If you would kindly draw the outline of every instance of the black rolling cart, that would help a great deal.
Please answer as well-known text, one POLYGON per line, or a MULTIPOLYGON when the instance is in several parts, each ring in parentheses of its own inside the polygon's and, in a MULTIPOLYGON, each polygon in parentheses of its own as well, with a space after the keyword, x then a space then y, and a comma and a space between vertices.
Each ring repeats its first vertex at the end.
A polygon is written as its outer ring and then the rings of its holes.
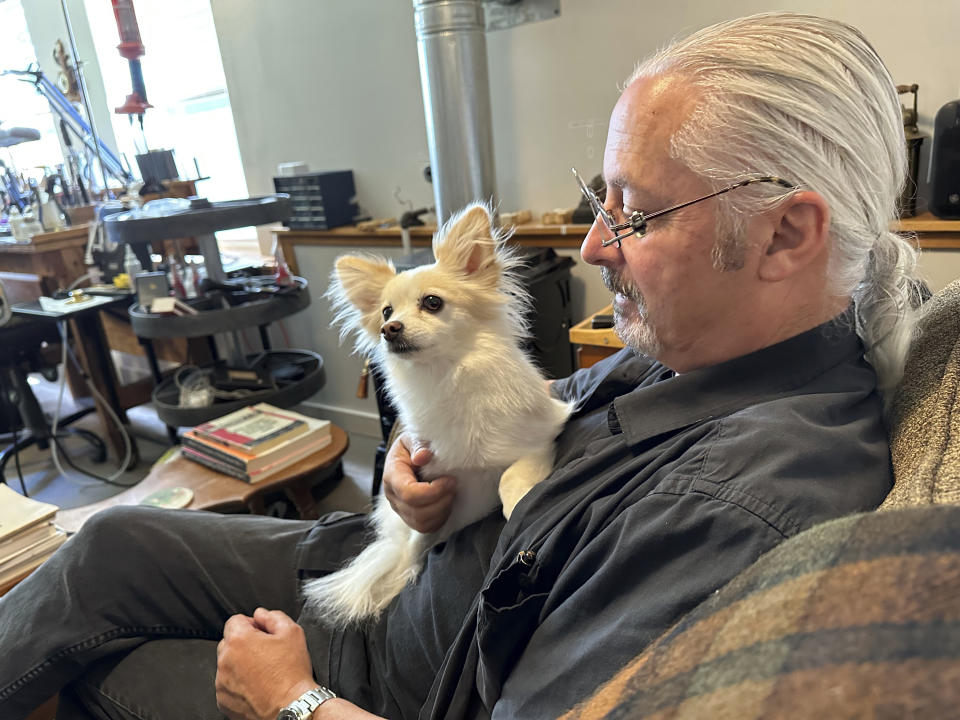
POLYGON ((190 208, 155 217, 145 217, 130 213, 113 214, 104 221, 108 237, 114 242, 130 244, 140 257, 149 253, 149 244, 157 240, 195 236, 208 272, 198 298, 185 301, 194 313, 181 315, 157 314, 136 303, 128 309, 133 331, 144 345, 156 383, 152 396, 158 415, 167 426, 172 440, 177 441, 176 428, 196 425, 253 403, 262 402, 290 408, 318 391, 325 382, 323 358, 309 350, 272 350, 266 328, 273 322, 299 312, 311 304, 307 281, 295 276, 291 285, 277 286, 274 276, 232 276, 224 271, 213 231, 271 223, 288 218, 291 204, 285 194, 225 202, 210 202, 204 199, 192 199, 190 208), (210 405, 198 407, 185 406, 181 401, 181 374, 162 376, 151 342, 157 338, 208 338, 214 363, 199 370, 208 372, 215 389, 220 382, 232 390, 219 396, 210 405), (258 327, 262 348, 261 352, 244 352, 239 332, 252 327, 258 327))

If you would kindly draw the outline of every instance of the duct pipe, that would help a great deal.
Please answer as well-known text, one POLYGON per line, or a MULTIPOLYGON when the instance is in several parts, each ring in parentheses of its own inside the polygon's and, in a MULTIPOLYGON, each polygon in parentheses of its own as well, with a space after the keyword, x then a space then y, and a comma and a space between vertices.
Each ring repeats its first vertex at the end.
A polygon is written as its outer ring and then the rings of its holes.
POLYGON ((490 201, 495 199, 494 164, 490 99, 483 9, 480 0, 413 0, 421 80, 437 219, 441 223, 473 200, 490 201))

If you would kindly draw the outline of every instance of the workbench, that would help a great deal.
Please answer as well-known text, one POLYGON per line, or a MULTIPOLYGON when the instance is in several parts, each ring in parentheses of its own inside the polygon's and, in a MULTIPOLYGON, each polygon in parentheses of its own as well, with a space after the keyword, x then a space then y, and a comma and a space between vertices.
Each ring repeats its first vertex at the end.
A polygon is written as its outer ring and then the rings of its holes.
MULTIPOLYGON (((299 274, 296 258, 296 247, 301 246, 341 246, 353 248, 381 247, 400 242, 401 232, 399 227, 370 230, 360 230, 353 225, 327 230, 293 229, 278 229, 273 231, 293 274, 299 274)), ((960 250, 960 221, 942 220, 927 212, 912 218, 901 219, 892 224, 893 231, 915 235, 915 244, 922 249, 941 250, 960 250)), ((579 248, 591 226, 586 224, 548 225, 529 223, 517 226, 510 241, 525 247, 579 248)), ((410 228, 411 246, 416 247, 430 247, 436 226, 425 225, 410 228)))

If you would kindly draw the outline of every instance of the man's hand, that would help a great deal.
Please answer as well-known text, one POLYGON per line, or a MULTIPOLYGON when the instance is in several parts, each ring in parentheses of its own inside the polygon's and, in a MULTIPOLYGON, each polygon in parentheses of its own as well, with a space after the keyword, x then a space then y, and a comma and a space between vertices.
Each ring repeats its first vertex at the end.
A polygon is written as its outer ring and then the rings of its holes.
POLYGON ((218 708, 232 720, 259 720, 276 717, 281 708, 295 700, 303 693, 315 687, 311 662, 302 628, 283 612, 258 608, 253 616, 235 615, 228 619, 224 627, 223 640, 219 643, 217 651, 218 661, 215 685, 218 708))
POLYGON ((420 532, 427 533, 438 530, 449 517, 454 496, 455 482, 452 477, 438 477, 429 482, 419 482, 416 471, 427 464, 432 457, 428 447, 403 433, 393 444, 386 457, 383 477, 384 493, 393 508, 408 526, 420 532))

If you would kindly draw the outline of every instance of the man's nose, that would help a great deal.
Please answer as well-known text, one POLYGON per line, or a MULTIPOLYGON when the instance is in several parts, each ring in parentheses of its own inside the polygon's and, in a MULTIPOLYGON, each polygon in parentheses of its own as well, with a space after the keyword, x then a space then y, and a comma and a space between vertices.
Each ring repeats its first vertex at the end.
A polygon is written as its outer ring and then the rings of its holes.
POLYGON ((613 266, 622 261, 621 252, 619 248, 619 243, 613 243, 606 247, 601 244, 610 236, 609 231, 602 227, 602 221, 598 217, 591 226, 581 245, 581 255, 584 261, 590 264, 602 266, 613 266))
POLYGON ((381 328, 381 333, 387 341, 393 341, 401 335, 404 329, 404 325, 398 321, 391 321, 384 324, 381 328))

